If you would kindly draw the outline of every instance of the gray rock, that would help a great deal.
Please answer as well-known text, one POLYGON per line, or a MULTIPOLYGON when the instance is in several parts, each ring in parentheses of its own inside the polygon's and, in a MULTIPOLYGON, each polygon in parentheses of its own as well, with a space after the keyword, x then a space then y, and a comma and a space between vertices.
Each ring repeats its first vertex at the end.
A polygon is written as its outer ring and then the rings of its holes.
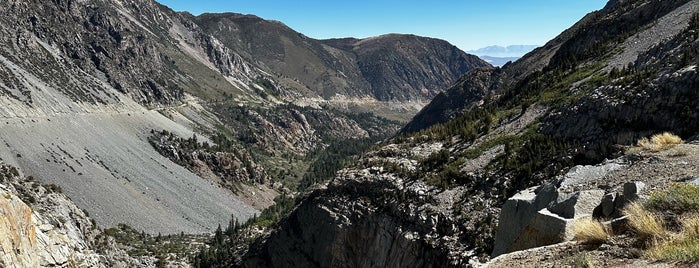
POLYGON ((491 256, 497 256, 509 252, 510 245, 517 239, 532 219, 537 216, 539 210, 548 206, 551 202, 555 201, 558 195, 554 185, 550 184, 546 184, 539 187, 533 187, 520 192, 506 201, 500 213, 498 229, 495 236, 494 250, 491 256))
POLYGON ((603 165, 591 166, 588 165, 584 166, 579 165, 572 168, 564 175, 560 187, 564 187, 571 186, 598 179, 602 178, 612 171, 617 170, 624 166, 614 162, 609 162, 603 165))
POLYGON ((605 194, 603 190, 588 190, 577 192, 567 196, 564 200, 550 207, 550 211, 562 217, 569 219, 577 218, 588 215, 592 215, 595 208, 600 205, 600 203, 605 194))
POLYGON ((524 228, 519 236, 509 247, 506 252, 516 251, 531 248, 554 244, 573 239, 572 224, 574 220, 564 218, 546 209, 541 209, 535 216, 529 224, 524 228))
POLYGON ((640 182, 631 182, 624 184, 623 189, 623 194, 626 201, 633 201, 637 199, 640 193, 643 189, 645 187, 645 183, 638 181, 640 182))
POLYGON ((688 177, 687 179, 686 177, 685 183, 693 184, 695 185, 699 185, 699 177, 688 177))
POLYGON ((601 203, 601 210, 602 214, 604 217, 608 217, 612 215, 615 211, 615 207, 614 203, 615 195, 614 193, 610 193, 603 196, 601 203))

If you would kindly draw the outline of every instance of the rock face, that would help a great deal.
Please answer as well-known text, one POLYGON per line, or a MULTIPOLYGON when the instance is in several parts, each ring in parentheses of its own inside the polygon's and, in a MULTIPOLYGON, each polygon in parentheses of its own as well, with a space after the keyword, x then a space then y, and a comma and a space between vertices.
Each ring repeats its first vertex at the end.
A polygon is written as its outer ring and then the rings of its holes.
POLYGON ((130 97, 140 103, 157 105, 177 103, 181 101, 184 91, 196 86, 217 90, 230 90, 240 85, 214 87, 197 77, 187 82, 180 81, 194 70, 187 68, 183 62, 195 62, 205 69, 207 64, 226 71, 217 76, 234 78, 246 83, 257 74, 233 52, 222 46, 216 46, 216 40, 204 34, 190 23, 168 9, 152 1, 132 0, 128 1, 102 1, 91 3, 80 1, 66 1, 51 3, 40 1, 5 1, 0 8, 3 14, 1 31, 4 37, 2 54, 5 91, 30 93, 25 95, 12 93, 14 97, 27 103, 32 103, 32 87, 39 86, 31 82, 27 86, 21 79, 12 81, 13 76, 18 77, 18 71, 23 69, 49 86, 57 89, 74 100, 91 103, 113 103, 117 100, 113 89, 130 97), (14 68, 7 63, 17 64, 14 68))
POLYGON ((314 199, 302 204, 289 218, 284 221, 280 232, 274 234, 259 254, 263 255, 258 259, 251 259, 245 265, 251 267, 404 267, 408 266, 429 267, 449 267, 444 251, 432 247, 415 236, 416 231, 399 224, 402 220, 398 217, 377 212, 371 204, 352 202, 350 207, 336 208, 336 203, 328 204, 319 199, 314 199), (350 219, 343 216, 348 214, 353 215, 350 219), (317 241, 319 242, 310 244, 305 241, 317 241))
POLYGON ((571 227, 574 220, 583 217, 591 217, 610 220, 622 216, 621 211, 628 203, 637 200, 650 192, 646 184, 652 184, 656 188, 662 188, 673 182, 685 181, 698 171, 687 163, 698 157, 697 144, 684 144, 667 152, 655 153, 653 161, 635 159, 634 154, 594 166, 576 166, 556 181, 522 191, 506 201, 501 210, 498 231, 495 237, 494 257, 507 253, 536 247, 549 245, 571 240, 573 235, 571 227), (683 152, 682 159, 673 159, 672 155, 679 151, 683 152))
POLYGON ((454 118, 465 111, 479 106, 486 96, 490 94, 495 80, 496 74, 500 72, 498 69, 482 68, 467 73, 463 76, 445 92, 439 94, 410 121, 401 131, 403 133, 408 133, 420 130, 435 124, 444 123, 454 118))
POLYGON ((45 187, 30 179, 19 179, 17 169, 1 163, 0 168, 0 237, 0 265, 4 267, 126 267, 136 265, 136 261, 130 258, 125 252, 108 248, 113 248, 113 242, 106 240, 102 242, 105 246, 100 253, 96 252, 98 238, 101 233, 87 215, 61 193, 55 191, 61 190, 53 185, 45 187))

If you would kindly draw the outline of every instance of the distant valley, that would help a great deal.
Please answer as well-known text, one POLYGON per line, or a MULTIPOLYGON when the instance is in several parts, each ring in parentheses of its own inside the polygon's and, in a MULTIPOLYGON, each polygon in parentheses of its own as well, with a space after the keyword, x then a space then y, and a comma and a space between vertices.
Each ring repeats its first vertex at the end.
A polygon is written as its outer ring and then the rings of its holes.
MULTIPOLYGON (((699 2, 691 0, 613 0, 542 46, 493 46, 466 52, 443 40, 406 34, 388 34, 366 38, 313 39, 281 23, 250 15, 177 12, 152 0, 46 1, 11 0, 0 3, 0 151, 0 267, 478 267, 502 254, 501 263, 518 261, 507 253, 570 240, 569 227, 579 218, 613 221, 631 196, 651 194, 634 180, 659 179, 644 173, 663 168, 663 185, 699 177, 690 164, 696 150, 698 110, 699 2), (641 149, 652 135, 665 131, 677 134, 676 150, 661 152, 641 149), (586 175, 602 169, 622 175, 614 180, 586 175)), ((569 259, 556 260, 556 265, 569 265, 569 259)))

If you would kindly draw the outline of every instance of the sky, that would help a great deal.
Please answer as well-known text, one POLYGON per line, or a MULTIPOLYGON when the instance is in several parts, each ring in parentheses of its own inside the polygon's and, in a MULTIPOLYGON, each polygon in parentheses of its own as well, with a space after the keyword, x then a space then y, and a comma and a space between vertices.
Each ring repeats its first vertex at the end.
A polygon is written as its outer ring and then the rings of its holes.
POLYGON ((362 38, 390 33, 413 34, 443 39, 464 50, 472 50, 492 45, 542 45, 572 25, 589 12, 601 9, 606 4, 607 0, 405 0, 361 0, 349 1, 327 0, 174 0, 155 0, 177 11, 187 11, 193 14, 231 12, 256 15, 265 19, 278 20, 295 30, 307 36, 318 39, 349 37, 362 38))

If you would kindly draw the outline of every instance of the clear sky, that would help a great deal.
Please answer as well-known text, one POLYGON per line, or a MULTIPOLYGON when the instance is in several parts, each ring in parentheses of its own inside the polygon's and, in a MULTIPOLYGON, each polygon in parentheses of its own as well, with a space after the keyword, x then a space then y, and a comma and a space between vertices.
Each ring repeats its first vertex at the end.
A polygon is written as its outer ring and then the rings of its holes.
POLYGON ((589 12, 600 9, 606 4, 607 0, 411 0, 262 0, 156 0, 177 11, 187 11, 195 15, 207 12, 232 12, 256 15, 266 19, 277 20, 310 37, 320 39, 344 37, 354 37, 361 38, 389 33, 407 33, 444 39, 464 50, 470 50, 492 45, 542 45, 576 22, 589 12))

